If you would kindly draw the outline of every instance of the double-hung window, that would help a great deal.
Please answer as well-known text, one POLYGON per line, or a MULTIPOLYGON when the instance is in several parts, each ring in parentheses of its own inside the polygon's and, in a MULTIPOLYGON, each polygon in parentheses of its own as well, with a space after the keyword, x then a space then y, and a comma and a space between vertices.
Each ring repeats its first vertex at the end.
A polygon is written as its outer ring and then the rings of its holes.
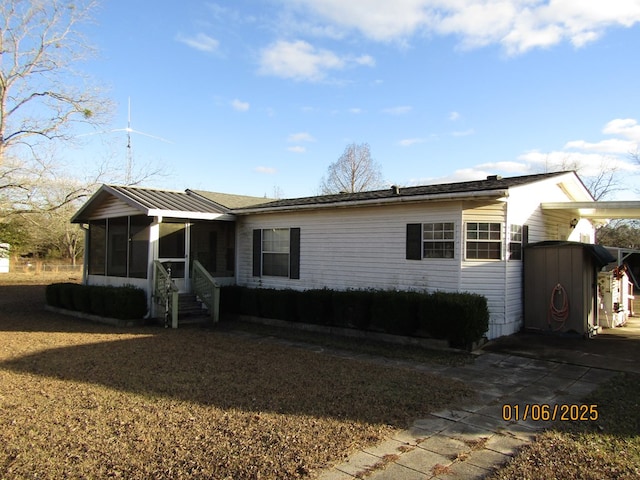
POLYGON ((427 223, 423 224, 423 258, 454 258, 454 222, 443 222, 441 223, 427 223))
POLYGON ((523 225, 510 225, 509 251, 509 260, 522 260, 523 233, 523 225))
POLYGON ((300 228, 271 228, 267 229, 257 229, 253 231, 253 276, 268 276, 285 277, 293 279, 299 279, 300 261, 300 228))
POLYGON ((263 275, 289 277, 289 262, 290 248, 289 229, 281 228, 275 228, 273 229, 265 229, 262 233, 262 271, 263 275))
POLYGON ((465 250, 467 259, 483 259, 500 260, 502 248, 502 223, 476 222, 466 222, 465 250))

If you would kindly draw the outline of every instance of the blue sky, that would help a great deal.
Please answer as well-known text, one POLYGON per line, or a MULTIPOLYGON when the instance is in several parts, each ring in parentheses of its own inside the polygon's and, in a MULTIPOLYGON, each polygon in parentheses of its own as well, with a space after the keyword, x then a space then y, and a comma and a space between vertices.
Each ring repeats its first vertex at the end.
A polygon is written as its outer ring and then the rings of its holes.
MULTIPOLYGON (((603 165, 614 167, 626 181, 627 190, 618 192, 617 198, 638 198, 634 188, 640 168, 630 160, 628 152, 637 150, 640 139, 640 56, 640 0, 610 0, 606 2, 515 0, 353 0, 285 0, 211 2, 188 0, 178 3, 169 1, 107 0, 96 10, 93 23, 83 26, 87 37, 99 52, 99 57, 79 67, 106 86, 117 107, 109 129, 121 129, 127 126, 127 99, 131 99, 131 128, 171 141, 166 142, 133 133, 132 150, 136 163, 162 165, 166 175, 146 183, 176 189, 192 188, 255 195, 294 197, 315 194, 329 164, 338 159, 348 143, 368 143, 389 184, 409 185, 482 178, 489 174, 515 175, 540 172, 564 163, 579 165, 583 174, 591 175, 603 165)), ((126 158, 126 140, 124 131, 89 136, 77 153, 85 159, 126 158)))

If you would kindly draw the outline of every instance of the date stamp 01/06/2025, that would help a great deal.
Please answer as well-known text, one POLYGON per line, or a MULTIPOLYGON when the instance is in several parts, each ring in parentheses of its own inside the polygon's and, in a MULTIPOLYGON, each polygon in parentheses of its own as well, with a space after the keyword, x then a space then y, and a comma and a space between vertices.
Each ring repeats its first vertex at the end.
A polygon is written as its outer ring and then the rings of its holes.
POLYGON ((598 404, 515 404, 504 404, 502 407, 502 419, 509 422, 514 421, 526 420, 537 421, 597 421, 599 417, 598 404))

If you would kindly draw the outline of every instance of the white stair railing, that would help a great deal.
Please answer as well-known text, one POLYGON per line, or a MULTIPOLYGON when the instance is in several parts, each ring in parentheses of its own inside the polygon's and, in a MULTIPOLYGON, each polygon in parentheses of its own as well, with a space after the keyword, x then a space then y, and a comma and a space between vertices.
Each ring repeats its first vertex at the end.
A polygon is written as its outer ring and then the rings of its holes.
POLYGON ((194 260, 191 281, 193 293, 197 296, 198 299, 206 305, 210 313, 211 317, 213 323, 218 323, 219 317, 220 287, 215 280, 198 260, 194 260))
POLYGON ((178 328, 178 309, 179 299, 178 295, 179 289, 171 278, 170 270, 165 269, 161 262, 156 260, 154 263, 154 281, 153 298, 156 303, 160 305, 164 314, 164 324, 166 329, 171 324, 172 328, 178 328))

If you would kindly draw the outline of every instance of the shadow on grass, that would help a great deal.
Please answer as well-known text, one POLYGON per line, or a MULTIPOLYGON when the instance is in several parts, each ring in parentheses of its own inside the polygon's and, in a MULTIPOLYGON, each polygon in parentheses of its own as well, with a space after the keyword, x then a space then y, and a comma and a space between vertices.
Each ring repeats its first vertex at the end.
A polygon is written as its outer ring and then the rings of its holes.
POLYGON ((155 329, 146 327, 126 328, 118 328, 48 311, 45 310, 45 285, 0 285, 0 331, 51 332, 114 333, 121 331, 133 334, 139 333, 146 334, 153 333, 155 329))
POLYGON ((239 409, 247 411, 311 415, 406 427, 408 420, 454 403, 470 392, 459 383, 421 373, 337 358, 304 350, 260 343, 209 331, 193 330, 171 331, 157 330, 157 335, 48 349, 1 362, 0 368, 67 380, 92 383, 148 397, 164 397, 230 409, 239 409))

